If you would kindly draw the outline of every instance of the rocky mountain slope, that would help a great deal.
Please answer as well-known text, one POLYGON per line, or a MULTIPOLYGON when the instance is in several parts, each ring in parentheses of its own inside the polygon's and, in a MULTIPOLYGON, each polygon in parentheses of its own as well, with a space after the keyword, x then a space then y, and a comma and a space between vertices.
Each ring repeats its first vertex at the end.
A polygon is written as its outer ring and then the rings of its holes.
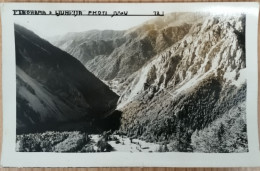
MULTIPOLYGON (((99 45, 92 48, 85 48, 80 44, 74 44, 72 48, 79 48, 78 52, 85 52, 74 55, 92 72, 99 78, 103 80, 121 96, 117 108, 123 112, 122 117, 120 131, 133 138, 139 138, 151 142, 163 142, 170 151, 219 152, 248 152, 246 126, 246 68, 245 45, 245 15, 224 16, 226 15, 212 16, 206 14, 184 13, 174 13, 147 22, 142 25, 109 37, 109 41, 112 41, 113 48, 101 52, 100 44, 104 45, 107 39, 102 37, 95 40, 99 45), (90 53, 92 57, 88 58, 90 53)), ((92 41, 85 36, 85 44, 91 45, 92 41)), ((60 48, 65 48, 69 41, 64 41, 60 48)))
POLYGON ((192 23, 201 20, 204 16, 197 14, 196 15, 188 13, 181 13, 177 14, 167 14, 164 20, 158 19, 154 19, 143 24, 125 31, 115 31, 107 30, 103 31, 93 30, 82 33, 72 33, 62 36, 53 38, 51 41, 54 45, 64 50, 81 61, 85 65, 87 69, 109 85, 120 95, 121 93, 120 88, 114 88, 117 84, 125 81, 132 73, 137 71, 145 65, 153 57, 180 40, 188 33, 192 23), (188 20, 184 18, 189 18, 188 20))
MULTIPOLYGON (((104 117, 114 112, 119 97, 113 92, 108 87, 85 68, 80 62, 70 55, 63 51, 62 51, 36 35, 32 32, 18 25, 15 25, 16 70, 17 92, 17 133, 29 132, 52 129, 56 127, 60 124, 70 121, 70 125, 77 121, 86 121, 85 127, 90 128, 92 123, 96 120, 104 117)), ((66 130, 66 126, 62 128, 66 130)))
POLYGON ((246 88, 246 70, 245 47, 245 15, 238 16, 209 16, 205 21, 194 24, 184 38, 159 54, 153 60, 129 77, 130 81, 125 82, 126 87, 120 98, 120 103, 119 107, 123 112, 123 116, 121 130, 131 136, 136 137, 140 137, 145 140, 154 142, 163 141, 167 142, 173 151, 190 151, 211 152, 240 152, 247 151, 247 143, 245 114, 246 88), (226 137, 226 141, 222 143, 230 146, 216 149, 207 149, 207 142, 203 148, 198 148, 194 142, 200 142, 212 140, 212 136, 220 134, 222 129, 221 136, 216 140, 215 145, 218 141, 222 145, 220 139, 226 137), (232 140, 225 136, 229 134, 229 137, 235 137, 235 140, 228 144, 232 140), (231 133, 228 129, 232 128, 237 129, 231 133), (202 134, 196 134, 198 130, 202 134), (230 147, 236 145, 235 149, 230 147))

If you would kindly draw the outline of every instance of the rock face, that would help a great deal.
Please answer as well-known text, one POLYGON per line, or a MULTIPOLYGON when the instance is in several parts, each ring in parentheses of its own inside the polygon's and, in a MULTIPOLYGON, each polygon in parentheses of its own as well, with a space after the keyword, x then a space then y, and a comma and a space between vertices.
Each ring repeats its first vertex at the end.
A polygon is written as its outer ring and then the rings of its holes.
MULTIPOLYGON (((117 108, 123 112, 121 122, 120 131, 132 138, 139 138, 151 142, 163 142, 170 151, 219 152, 247 152, 246 113, 245 107, 246 99, 246 68, 245 45, 245 15, 229 16, 211 16, 206 14, 184 13, 173 13, 164 17, 149 21, 142 25, 109 37, 109 41, 113 41, 111 50, 103 50, 104 48, 98 48, 97 52, 93 53, 93 49, 85 48, 79 44, 74 44, 75 48, 82 47, 77 52, 87 50, 84 53, 93 54, 85 59, 82 53, 75 55, 88 69, 105 82, 121 96, 117 108)), ((96 38, 97 47, 105 44, 106 38, 96 38)), ((85 37, 85 44, 91 45, 92 41, 85 37)), ((64 48, 69 42, 65 40, 60 48, 64 48)))
POLYGON ((55 47, 46 41, 42 39, 30 31, 18 25, 15 25, 16 66, 17 94, 17 133, 35 131, 42 129, 48 129, 48 126, 70 121, 71 122, 81 120, 88 121, 108 115, 115 110, 119 96, 110 90, 108 86, 107 86, 86 69, 80 62, 70 55, 63 51, 55 47))
POLYGON ((130 80, 120 98, 119 107, 123 112, 123 116, 121 130, 127 133, 129 136, 140 137, 145 140, 155 142, 166 141, 169 145, 172 151, 188 151, 211 152, 244 152, 248 150, 247 143, 245 112, 245 105, 241 106, 246 100, 246 77, 245 72, 246 68, 245 53, 245 16, 242 15, 238 17, 230 17, 220 16, 208 17, 205 21, 194 24, 184 38, 157 56, 149 63, 129 77, 130 80), (207 144, 215 144, 220 143, 219 148, 209 148, 207 144), (219 139, 211 139, 214 135, 218 135, 223 130, 219 139), (228 131, 230 127, 236 129, 240 127, 242 128, 233 132, 228 131), (226 137, 236 137, 235 142, 226 137), (199 147, 195 146, 204 142, 204 147, 199 147), (238 110, 233 108, 239 108, 240 114, 235 114, 238 110), (222 141, 223 136, 228 139, 222 141), (224 145, 229 143, 229 147, 224 145), (233 147, 238 144, 242 144, 235 147, 233 147), (234 117, 227 117, 230 115, 234 117))

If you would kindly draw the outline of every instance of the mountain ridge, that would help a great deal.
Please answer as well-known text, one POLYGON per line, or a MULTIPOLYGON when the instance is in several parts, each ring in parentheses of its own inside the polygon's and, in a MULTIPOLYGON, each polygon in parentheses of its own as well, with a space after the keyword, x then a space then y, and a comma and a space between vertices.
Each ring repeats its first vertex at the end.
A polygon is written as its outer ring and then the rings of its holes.
POLYGON ((96 78, 93 74, 86 70, 84 66, 75 58, 55 47, 30 31, 21 26, 15 24, 15 37, 17 76, 17 112, 17 119, 18 117, 17 126, 18 132, 29 131, 30 127, 37 129, 37 124, 42 123, 44 128, 44 123, 50 121, 54 123, 64 121, 86 119, 84 120, 90 121, 96 118, 99 118, 112 112, 115 110, 117 101, 119 96, 110 90, 103 82, 96 78))

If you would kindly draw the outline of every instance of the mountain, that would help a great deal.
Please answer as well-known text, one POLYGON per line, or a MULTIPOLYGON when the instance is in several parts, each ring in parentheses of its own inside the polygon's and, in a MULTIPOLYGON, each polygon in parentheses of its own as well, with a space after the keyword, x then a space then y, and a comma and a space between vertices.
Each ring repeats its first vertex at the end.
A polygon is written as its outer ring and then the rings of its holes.
POLYGON ((113 50, 114 48, 118 47, 121 43, 121 42, 125 41, 122 37, 124 33, 124 31, 119 31, 107 30, 100 32, 102 31, 96 30, 86 31, 88 32, 78 33, 69 33, 65 35, 59 36, 54 37, 49 40, 56 46, 67 52, 78 59, 79 60, 84 64, 85 64, 90 60, 92 60, 95 56, 102 55, 106 55, 110 54, 113 50))
POLYGON ((97 78, 91 73, 76 59, 67 53, 59 49, 42 39, 32 32, 21 26, 15 24, 16 71, 17 91, 17 133, 43 130, 47 130, 60 124, 69 122, 84 121, 89 125, 96 120, 103 118, 111 114, 115 111, 116 106, 119 96, 109 89, 110 88, 97 78))
POLYGON ((71 54, 83 63, 88 70, 107 83, 120 95, 122 91, 113 88, 118 83, 125 81, 132 73, 138 71, 139 69, 156 55, 180 40, 188 33, 192 23, 200 20, 204 17, 200 15, 192 15, 189 13, 179 13, 178 15, 172 14, 167 15, 165 20, 155 19, 138 26, 125 31, 117 31, 107 30, 101 31, 95 30, 79 33, 69 33, 63 36, 56 37, 50 40, 54 45, 71 54), (190 20, 183 21, 183 19, 188 17, 190 20), (179 18, 175 20, 171 18, 179 18))
MULTIPOLYGON (((246 77, 245 28, 246 16, 242 14, 238 15, 214 15, 199 13, 173 13, 148 21, 141 25, 122 32, 114 32, 107 37, 95 36, 95 40, 90 39, 82 33, 75 34, 86 42, 82 44, 74 44, 70 46, 70 41, 65 38, 56 42, 62 42, 58 47, 66 50, 68 46, 72 49, 69 53, 74 53, 73 49, 79 53, 74 55, 94 74, 120 95, 117 109, 123 112, 119 132, 131 138, 136 138, 151 142, 158 142, 164 145, 166 151, 197 152, 248 152, 246 122, 246 92, 247 88, 246 77), (110 42, 111 49, 104 42, 110 42)), ((101 36, 104 31, 96 31, 101 36)))
POLYGON ((121 130, 131 137, 138 137, 147 141, 156 142, 166 142, 173 151, 223 152, 243 152, 247 151, 246 116, 246 69, 245 46, 245 15, 238 16, 209 16, 203 22, 199 22, 193 25, 183 39, 174 44, 169 48, 158 55, 150 62, 138 71, 133 73, 125 83, 126 87, 120 98, 119 104, 118 108, 123 112, 123 117, 121 121, 121 130))

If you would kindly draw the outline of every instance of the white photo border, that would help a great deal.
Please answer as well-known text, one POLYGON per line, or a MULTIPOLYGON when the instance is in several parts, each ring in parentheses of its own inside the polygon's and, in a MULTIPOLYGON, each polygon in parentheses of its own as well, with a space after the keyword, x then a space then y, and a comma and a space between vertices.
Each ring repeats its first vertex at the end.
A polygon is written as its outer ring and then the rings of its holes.
POLYGON ((2 28, 2 80, 3 102, 3 135, 1 165, 4 167, 253 167, 260 166, 260 157, 258 133, 258 113, 257 109, 258 101, 258 58, 257 54, 258 22, 258 17, 259 7, 258 3, 83 3, 75 3, 71 4, 67 3, 54 3, 50 4, 46 3, 3 3, 1 6, 2 28), (186 153, 178 152, 156 153, 128 153, 124 152, 112 153, 63 153, 41 152, 15 152, 16 130, 16 73, 15 54, 14 31, 14 22, 13 9, 40 9, 44 10, 63 9, 67 9, 84 10, 93 8, 98 9, 106 9, 110 11, 119 9, 123 10, 134 9, 137 13, 145 9, 156 9, 163 11, 170 8, 172 12, 205 12, 246 13, 246 59, 247 81, 247 120, 249 151, 248 153, 186 153))

